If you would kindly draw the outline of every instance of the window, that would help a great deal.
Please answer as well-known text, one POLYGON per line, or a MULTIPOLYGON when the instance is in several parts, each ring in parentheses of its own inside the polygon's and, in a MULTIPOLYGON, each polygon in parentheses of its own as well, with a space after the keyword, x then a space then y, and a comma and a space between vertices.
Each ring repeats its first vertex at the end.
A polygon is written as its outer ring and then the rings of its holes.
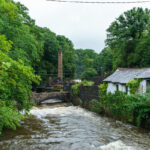
POLYGON ((128 95, 128 86, 126 86, 126 92, 128 95))
POLYGON ((149 93, 150 93, 150 80, 147 80, 146 83, 147 88, 146 86, 146 92, 149 93))
POLYGON ((150 80, 147 80, 147 87, 150 86, 150 80))
POLYGON ((116 86, 116 91, 120 90, 119 89, 118 83, 116 86))

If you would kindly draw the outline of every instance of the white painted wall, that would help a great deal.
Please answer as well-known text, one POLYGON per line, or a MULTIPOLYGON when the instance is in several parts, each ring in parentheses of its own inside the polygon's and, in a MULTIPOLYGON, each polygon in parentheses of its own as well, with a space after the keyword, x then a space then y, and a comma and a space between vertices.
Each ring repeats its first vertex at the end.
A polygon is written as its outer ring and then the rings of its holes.
MULTIPOLYGON (((138 93, 146 93, 147 87, 146 80, 143 80, 140 84, 138 89, 138 93)), ((116 84, 112 83, 108 83, 107 92, 107 93, 111 92, 109 93, 115 93, 115 92, 117 89, 116 88, 116 84)), ((126 92, 126 86, 123 84, 118 84, 118 89, 119 91, 126 92)), ((128 94, 130 94, 130 90, 128 87, 128 94)))
POLYGON ((111 92, 109 93, 115 93, 116 89, 116 85, 112 83, 108 83, 107 92, 107 93, 111 92))
POLYGON ((141 81, 138 89, 138 93, 146 93, 147 85, 146 84, 146 80, 143 80, 142 83, 141 81))
MULTIPOLYGON (((107 93, 111 92, 109 93, 115 93, 116 89, 117 91, 116 84, 112 83, 108 83, 107 92, 107 93)), ((126 86, 123 84, 118 84, 118 90, 124 92, 126 92, 126 86)), ((128 94, 130 94, 129 89, 128 90, 128 94)))
POLYGON ((119 91, 126 92, 126 86, 122 84, 119 84, 119 91))

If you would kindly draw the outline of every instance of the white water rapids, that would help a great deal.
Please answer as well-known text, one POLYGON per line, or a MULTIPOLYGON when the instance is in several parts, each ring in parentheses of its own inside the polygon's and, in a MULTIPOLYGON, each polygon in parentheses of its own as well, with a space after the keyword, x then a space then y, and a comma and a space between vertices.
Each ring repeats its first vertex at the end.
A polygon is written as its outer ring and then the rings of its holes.
POLYGON ((94 113, 88 111, 82 108, 74 106, 69 106, 68 104, 60 103, 61 104, 45 105, 45 104, 40 107, 35 107, 30 111, 31 115, 28 119, 22 122, 22 127, 18 128, 17 131, 4 131, 3 135, 0 138, 0 144, 1 150, 150 150, 150 135, 146 131, 140 130, 130 125, 126 125, 118 121, 114 121, 111 119, 104 117, 102 117, 94 113))

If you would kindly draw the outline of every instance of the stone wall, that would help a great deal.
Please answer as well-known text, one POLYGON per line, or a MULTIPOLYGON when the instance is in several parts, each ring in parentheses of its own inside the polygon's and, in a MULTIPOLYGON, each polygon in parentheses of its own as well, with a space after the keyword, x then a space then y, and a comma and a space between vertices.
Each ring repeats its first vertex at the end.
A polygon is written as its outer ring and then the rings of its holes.
POLYGON ((99 97, 98 86, 96 85, 92 85, 94 86, 80 86, 79 89, 80 93, 79 91, 79 96, 82 100, 84 103, 84 101, 88 102, 92 100, 93 99, 99 99, 99 97))
POLYGON ((70 98, 72 103, 75 105, 82 105, 82 107, 88 108, 91 101, 91 100, 96 99, 100 101, 99 92, 98 86, 103 83, 103 81, 106 77, 110 75, 110 73, 102 76, 98 76, 91 79, 90 77, 89 81, 93 81, 94 83, 94 85, 92 86, 80 86, 79 89, 79 94, 77 95, 72 95, 71 91, 70 94, 71 92, 71 98, 70 98))
POLYGON ((71 102, 75 105, 79 105, 85 108, 89 109, 90 104, 91 100, 95 99, 100 100, 99 95, 98 86, 96 85, 92 85, 94 86, 80 86, 79 89, 79 94, 77 95, 72 95, 71 98, 71 102))

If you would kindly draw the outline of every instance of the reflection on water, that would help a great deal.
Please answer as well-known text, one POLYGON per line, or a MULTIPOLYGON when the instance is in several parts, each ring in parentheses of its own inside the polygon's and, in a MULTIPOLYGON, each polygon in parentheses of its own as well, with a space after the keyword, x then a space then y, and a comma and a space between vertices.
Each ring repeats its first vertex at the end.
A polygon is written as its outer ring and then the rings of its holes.
POLYGON ((13 131, 9 130, 3 132, 3 134, 0 138, 0 149, 3 150, 146 150, 150 149, 150 135, 144 131, 140 131, 136 128, 132 126, 123 124, 121 122, 112 120, 104 117, 101 117, 93 113, 79 107, 71 106, 67 104, 61 103, 62 104, 41 105, 43 106, 33 108, 31 111, 31 116, 26 120, 22 122, 22 126, 17 129, 17 131, 13 131))

